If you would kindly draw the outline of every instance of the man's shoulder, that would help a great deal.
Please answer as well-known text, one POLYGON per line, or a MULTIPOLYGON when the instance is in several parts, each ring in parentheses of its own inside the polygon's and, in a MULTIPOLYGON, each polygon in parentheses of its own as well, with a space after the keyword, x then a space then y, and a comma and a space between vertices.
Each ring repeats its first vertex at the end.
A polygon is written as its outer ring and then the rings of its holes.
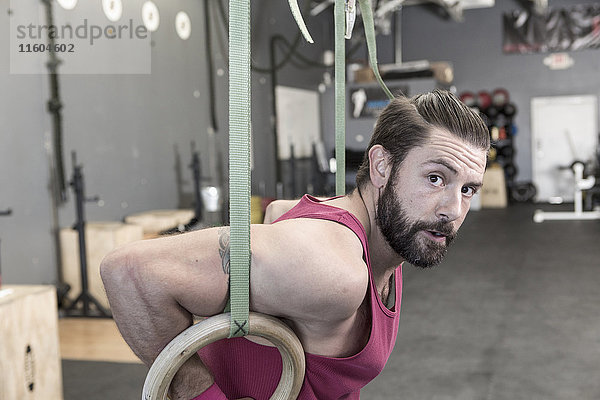
MULTIPOLYGON (((281 221, 275 224, 265 226, 262 230, 265 242, 279 247, 280 254, 284 255, 289 261, 310 262, 320 266, 324 263, 328 264, 332 267, 336 267, 336 260, 343 264, 350 263, 362 262, 364 250, 361 240, 351 228, 337 222, 324 219, 308 218, 294 218, 281 221), (299 255, 303 257, 294 257, 299 255)), ((277 253, 272 255, 276 257, 277 253)))
POLYGON ((333 315, 343 317, 356 311, 362 302, 368 282, 368 272, 363 257, 362 244, 354 232, 348 228, 335 222, 302 218, 283 221, 273 225, 265 226, 252 230, 256 240, 253 244, 253 264, 256 260, 257 268, 253 272, 262 305, 269 309, 262 311, 290 318, 329 318, 333 315))

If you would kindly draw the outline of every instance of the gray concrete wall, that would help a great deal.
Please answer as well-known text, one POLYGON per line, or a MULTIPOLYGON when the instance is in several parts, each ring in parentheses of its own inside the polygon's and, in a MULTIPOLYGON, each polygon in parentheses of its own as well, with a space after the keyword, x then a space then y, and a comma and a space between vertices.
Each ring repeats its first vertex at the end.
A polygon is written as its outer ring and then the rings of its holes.
MULTIPOLYGON (((498 87, 504 87, 509 91, 512 101, 519 107, 515 121, 519 131, 516 140, 516 162, 520 172, 516 180, 530 180, 532 176, 531 155, 531 139, 530 102, 533 97, 544 96, 577 95, 600 95, 600 49, 569 52, 575 63, 572 68, 560 71, 552 71, 542 63, 547 54, 512 55, 502 54, 502 13, 521 8, 521 3, 514 0, 498 0, 493 8, 467 10, 464 15, 466 20, 462 23, 444 20, 422 7, 405 7, 402 19, 402 37, 403 61, 409 61, 425 59, 436 61, 450 61, 454 65, 455 83, 459 93, 463 91, 493 90, 498 87)), ((576 4, 593 4, 599 2, 585 1, 550 0, 549 7, 570 7, 576 4)), ((393 49, 389 47, 381 51, 389 53, 393 49)))
MULTIPOLYGON (((48 164, 45 145, 48 135, 49 121, 45 112, 45 102, 47 95, 47 78, 39 75, 9 75, 9 61, 9 1, 3 0, 0 3, 0 24, 3 28, 0 38, 0 132, 0 211, 12 207, 13 215, 9 217, 0 217, 0 231, 3 283, 51 283, 55 280, 56 272, 50 223, 51 213, 47 186, 49 181, 48 164)), ((17 12, 28 13, 36 21, 41 2, 22 2, 17 12)), ((30 63, 43 63, 45 56, 30 53, 30 63)))
MULTIPOLYGON (((203 2, 192 0, 155 0, 161 12, 161 27, 152 36, 152 75, 67 75, 60 78, 64 111, 65 158, 68 176, 71 172, 69 153, 74 149, 84 167, 88 195, 101 195, 103 206, 88 204, 87 213, 89 220, 119 220, 128 214, 149 209, 174 208, 189 204, 191 182, 189 144, 194 139, 200 151, 204 170, 212 184, 227 184, 217 171, 227 171, 227 65, 225 32, 213 13, 216 96, 219 129, 214 136, 209 136, 209 103, 206 71, 203 2), (185 42, 177 37, 173 25, 174 15, 181 10, 187 11, 192 21, 192 37, 185 42), (177 183, 180 174, 183 185, 177 183)), ((423 59, 451 61, 454 65, 458 91, 507 87, 518 108, 517 162, 520 169, 519 179, 531 179, 529 102, 531 97, 570 94, 600 94, 600 60, 598 50, 574 51, 575 67, 565 71, 550 71, 543 64, 544 55, 504 55, 501 51, 502 36, 501 13, 520 6, 516 0, 497 1, 495 8, 465 11, 465 23, 446 22, 422 7, 405 7, 403 18, 403 60, 423 59)), ((45 143, 49 139, 50 119, 44 110, 49 94, 47 77, 39 75, 24 76, 10 75, 7 56, 0 60, 0 120, 2 124, 0 150, 0 210, 12 206, 15 215, 0 219, 3 278, 6 283, 54 283, 57 279, 52 232, 51 204, 48 190, 49 172, 45 143)), ((259 187, 264 187, 267 195, 275 195, 275 156, 272 123, 270 75, 254 72, 252 102, 254 156, 253 191, 259 194, 259 187)), ((255 0, 253 6, 253 61, 258 66, 269 67, 269 39, 274 34, 281 34, 292 42, 297 29, 285 2, 255 0)), ((328 11, 307 23, 317 42, 314 46, 302 42, 298 49, 310 59, 321 60, 323 50, 332 47, 331 26, 332 13, 328 11)), ((324 70, 289 65, 278 71, 278 84, 316 90, 324 70)), ((39 16, 40 4, 37 0, 13 1, 14 11, 39 16)), ((380 61, 385 64, 393 61, 393 40, 389 37, 379 40, 380 61)), ((59 209, 59 225, 70 226, 74 221, 74 205, 71 199, 59 209)), ((140 20, 141 0, 126 1, 122 19, 140 20)), ((101 14, 100 3, 79 1, 77 13, 101 14)), ((10 1, 0 0, 0 26, 8 27, 10 1)), ((6 35, 0 35, 0 51, 8 56, 10 43, 6 35)), ((551 6, 569 6, 570 0, 550 1, 551 6)), ((44 63, 44 57, 32 55, 31 63, 44 63)), ((106 53, 106 62, 120 62, 116 56, 106 53)), ((59 23, 65 14, 61 10, 56 16, 59 23)))
MULTIPOLYGON (((60 87, 63 106, 64 153, 67 179, 71 176, 70 152, 76 150, 79 162, 83 164, 88 196, 99 195, 104 202, 103 207, 89 203, 86 208, 88 220, 120 220, 127 214, 152 209, 178 207, 181 202, 175 169, 177 148, 181 156, 181 173, 186 184, 183 190, 191 191, 191 174, 186 166, 190 160, 190 141, 195 141, 201 153, 206 171, 209 160, 207 122, 207 81, 204 54, 203 10, 201 2, 181 0, 176 2, 157 2, 161 15, 161 27, 152 36, 152 75, 60 75, 60 87), (184 42, 176 36, 173 20, 178 10, 185 10, 192 19, 192 37, 184 42)), ((1 204, 13 207, 15 216, 1 220, 0 236, 3 240, 3 276, 6 283, 55 283, 58 278, 52 234, 50 197, 47 189, 49 172, 43 139, 50 133, 50 119, 44 108, 49 95, 48 77, 43 75, 9 75, 8 60, 4 56, 0 74, 3 84, 0 116, 3 128, 1 165, 3 171, 1 204)), ((100 3, 81 1, 75 10, 65 12, 55 4, 55 23, 59 26, 67 22, 78 23, 74 15, 97 19, 102 17, 100 3)), ((2 26, 8 27, 8 8, 12 6, 12 13, 40 14, 41 2, 31 0, 26 2, 2 1, 2 26)), ((69 190, 69 201, 59 208, 59 226, 70 227, 75 220, 73 195, 69 190)), ((143 1, 125 2, 121 21, 130 19, 141 25, 141 6, 143 1)), ((119 62, 118 54, 107 52, 101 55, 107 64, 119 62)), ((2 53, 8 55, 9 43, 7 35, 2 35, 1 44, 2 53)), ((45 56, 32 55, 32 62, 45 62, 45 56)), ((46 23, 42 17, 37 23, 46 23)))
MULTIPOLYGON (((125 215, 146 210, 189 206, 192 183, 190 169, 190 142, 195 141, 201 156, 204 175, 209 177, 206 183, 228 185, 218 171, 227 172, 228 95, 227 40, 214 6, 212 16, 218 129, 213 136, 209 135, 209 92, 205 55, 204 2, 192 0, 154 0, 160 11, 161 26, 152 36, 152 75, 60 75, 64 128, 64 153, 67 178, 71 175, 70 152, 76 151, 85 176, 87 196, 100 195, 103 206, 91 203, 86 206, 88 220, 121 220, 125 215), (186 41, 179 40, 174 28, 175 14, 181 10, 186 11, 192 20, 192 36, 186 41)), ((2 242, 2 270, 5 283, 56 283, 58 278, 52 231, 52 210, 49 191, 49 159, 46 154, 45 140, 50 139, 51 121, 45 110, 49 95, 48 78, 44 75, 10 75, 9 68, 8 10, 33 16, 33 23, 44 24, 43 9, 39 0, 16 1, 0 0, 0 26, 7 27, 0 39, 0 51, 5 55, 0 62, 0 120, 2 124, 0 155, 0 210, 12 206, 14 213, 13 217, 0 219, 0 238, 2 242)), ((271 118, 271 83, 269 74, 253 73, 253 142, 256 162, 253 177, 253 192, 263 185, 268 195, 275 195, 275 164, 271 118)), ((287 2, 253 1, 253 61, 258 66, 269 67, 269 38, 276 33, 282 34, 292 41, 296 31, 287 2)), ((316 90, 323 70, 299 69, 290 64, 278 71, 279 83, 316 90)), ((80 1, 73 11, 64 11, 55 3, 55 23, 77 22, 77 16, 104 21, 100 2, 80 1)), ((125 1, 121 21, 133 20, 135 24, 141 24, 141 0, 125 1)), ((73 195, 69 191, 69 201, 59 208, 59 226, 70 227, 75 221, 73 195)), ((325 42, 314 45, 300 44, 301 51, 313 60, 320 60, 325 42)), ((316 38, 328 29, 328 20, 317 19, 308 24, 316 38)), ((103 50, 102 58, 107 64, 121 62, 117 53, 103 50)), ((46 60, 45 55, 32 55, 30 63, 41 66, 46 60)))
MULTIPOLYGON (((275 183, 276 178, 275 169, 275 153, 272 122, 271 118, 272 112, 271 75, 262 73, 253 72, 253 104, 252 108, 254 156, 253 191, 259 194, 259 186, 262 181, 265 185, 267 195, 272 196, 276 194, 275 183)), ((270 39, 273 34, 282 34, 289 42, 293 42, 297 33, 296 25, 288 7, 288 3, 269 0, 252 1, 253 13, 253 56, 254 64, 260 67, 269 68, 270 46, 270 39)), ((314 18, 310 18, 308 12, 304 15, 310 32, 315 40, 315 44, 308 44, 302 38, 299 44, 298 51, 308 58, 317 62, 322 62, 322 54, 324 50, 331 48, 332 44, 329 39, 333 18, 331 12, 325 12, 314 18)), ((277 71, 277 84, 317 91, 318 86, 321 82, 324 69, 320 68, 299 68, 289 62, 286 66, 277 71)), ((281 62, 287 51, 278 47, 276 53, 277 62, 281 62)), ((301 8, 305 7, 306 1, 299 2, 301 8)))
MULTIPOLYGON (((61 75, 61 95, 64 100, 65 159, 71 171, 70 152, 76 150, 79 161, 83 164, 88 195, 99 195, 105 203, 102 208, 90 203, 86 209, 89 220, 119 220, 128 214, 156 208, 177 208, 180 202, 178 194, 175 149, 181 154, 181 174, 188 185, 183 189, 190 191, 191 175, 187 166, 190 161, 190 142, 195 141, 206 172, 212 152, 208 150, 207 122, 208 118, 208 105, 206 67, 204 54, 203 1, 181 0, 174 2, 156 2, 160 12, 161 24, 158 30, 152 34, 151 75, 61 75), (174 29, 175 14, 181 10, 187 12, 192 22, 192 34, 188 40, 180 40, 174 29)), ((124 2, 123 20, 133 19, 135 24, 142 24, 140 9, 143 1, 124 2)), ((95 2, 78 2, 77 11, 80 15, 93 15, 101 12, 100 5, 95 2)), ((61 222, 66 225, 75 218, 72 203, 61 208, 61 222)), ((61 24, 71 11, 62 11, 56 15, 57 24, 61 24)), ((108 62, 120 62, 114 54, 107 52, 104 56, 108 62)))

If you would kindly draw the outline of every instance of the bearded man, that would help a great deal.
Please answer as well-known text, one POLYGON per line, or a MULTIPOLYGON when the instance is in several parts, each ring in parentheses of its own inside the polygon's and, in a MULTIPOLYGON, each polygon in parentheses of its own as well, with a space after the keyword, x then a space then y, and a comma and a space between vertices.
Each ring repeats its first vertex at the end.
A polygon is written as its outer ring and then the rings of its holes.
MULTIPOLYGON (((398 328, 402 283, 402 263, 406 261, 416 266, 426 268, 440 263, 468 212, 471 199, 481 186, 490 144, 488 130, 480 117, 449 92, 438 90, 411 98, 397 97, 380 114, 356 180, 357 188, 346 196, 320 200, 307 195, 297 202, 277 201, 268 207, 265 224, 252 226, 250 293, 250 310, 278 317, 291 327, 302 343, 306 357, 306 373, 299 399, 358 399, 362 388, 382 371, 393 348, 398 328)), ((212 316, 222 312, 228 300, 228 228, 222 227, 131 244, 112 252, 102 263, 101 271, 115 320, 124 338, 141 360, 150 365, 167 343, 192 324, 192 315, 212 316)), ((282 371, 279 350, 258 338, 246 337, 217 342, 204 348, 181 368, 172 383, 170 392, 173 399, 268 399, 277 386, 282 371)))

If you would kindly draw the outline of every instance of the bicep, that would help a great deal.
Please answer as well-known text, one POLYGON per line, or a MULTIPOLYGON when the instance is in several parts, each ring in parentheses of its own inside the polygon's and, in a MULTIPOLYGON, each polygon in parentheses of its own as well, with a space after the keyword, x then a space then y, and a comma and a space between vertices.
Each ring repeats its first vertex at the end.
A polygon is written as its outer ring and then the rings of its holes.
POLYGON ((198 231, 162 238, 138 242, 120 249, 128 260, 130 272, 129 277, 149 296, 164 296, 172 299, 189 312, 201 316, 208 316, 220 313, 223 309, 227 300, 229 272, 225 253, 219 250, 228 246, 228 228, 223 228, 198 231))

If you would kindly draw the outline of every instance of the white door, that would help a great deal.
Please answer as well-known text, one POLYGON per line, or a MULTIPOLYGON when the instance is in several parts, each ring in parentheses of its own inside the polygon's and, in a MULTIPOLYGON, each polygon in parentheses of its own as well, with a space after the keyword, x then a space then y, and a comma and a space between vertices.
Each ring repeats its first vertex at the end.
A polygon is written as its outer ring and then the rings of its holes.
POLYGON ((561 169, 560 167, 570 166, 573 161, 578 160, 586 162, 591 160, 594 156, 598 138, 598 108, 596 96, 560 96, 556 97, 544 97, 532 98, 531 102, 533 179, 538 191, 537 202, 550 202, 573 201, 574 185, 574 176, 570 169, 561 169))

